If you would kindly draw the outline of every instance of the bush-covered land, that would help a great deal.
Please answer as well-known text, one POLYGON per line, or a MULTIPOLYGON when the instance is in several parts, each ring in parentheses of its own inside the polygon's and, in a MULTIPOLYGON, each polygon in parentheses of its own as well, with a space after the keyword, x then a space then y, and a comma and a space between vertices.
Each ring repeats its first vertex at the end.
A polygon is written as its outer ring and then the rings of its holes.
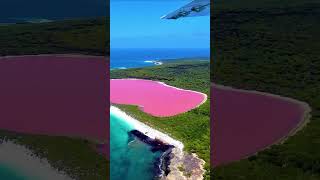
POLYGON ((173 62, 169 61, 160 66, 156 66, 121 70, 111 70, 111 78, 115 79, 122 78, 133 78, 146 79, 165 82, 165 83, 176 87, 193 90, 205 93, 209 96, 208 100, 202 105, 200 107, 179 115, 171 117, 154 117, 143 112, 136 106, 118 105, 117 106, 139 120, 152 127, 168 134, 184 143, 186 151, 196 153, 198 156, 206 161, 206 168, 208 172, 205 179, 209 179, 210 145, 210 102, 209 91, 210 85, 209 76, 209 61, 189 60, 181 60, 173 62))
POLYGON ((109 165, 106 158, 96 152, 94 148, 96 144, 83 139, 64 137, 55 136, 35 135, 16 133, 6 131, 2 130, 0 133, 0 140, 10 140, 18 144, 23 145, 27 148, 31 150, 37 157, 42 158, 46 158, 51 165, 51 166, 60 171, 61 170, 67 173, 71 177, 75 179, 84 180, 96 180, 107 179, 107 172, 109 169, 109 165))
MULTIPOLYGON (((63 54, 61 53, 71 54, 75 53, 77 54, 96 55, 107 56, 109 53, 109 18, 100 18, 96 19, 69 20, 46 23, 34 24, 30 23, 7 25, 0 25, 0 56, 14 55, 39 54, 63 54)), ((84 180, 96 180, 107 179, 109 172, 109 165, 108 160, 104 156, 97 153, 94 148, 96 144, 92 142, 82 139, 67 137, 63 137, 25 134, 9 132, 5 130, 0 130, 0 139, 9 139, 14 141, 19 144, 24 145, 41 158, 46 158, 53 167, 62 170, 75 179, 84 180)))
POLYGON ((311 122, 302 130, 282 144, 273 146, 269 149, 259 152, 256 156, 216 168, 213 172, 213 178, 219 180, 235 180, 239 179, 248 180, 311 180, 320 179, 320 42, 320 2, 315 0, 299 1, 295 0, 287 1, 264 0, 260 1, 245 0, 241 1, 218 1, 213 11, 212 25, 213 45, 213 62, 211 68, 211 78, 213 82, 238 88, 262 91, 294 98, 308 103, 312 108, 312 115, 311 122))
POLYGON ((105 47, 109 44, 109 39, 107 31, 109 32, 109 19, 101 17, 97 19, 90 19, 68 20, 45 23, 40 23, 36 24, 30 23, 19 24, 3 25, 0 24, 0 56, 11 55, 42 54, 55 54, 72 53, 96 55, 106 56, 109 52, 109 46, 105 47))

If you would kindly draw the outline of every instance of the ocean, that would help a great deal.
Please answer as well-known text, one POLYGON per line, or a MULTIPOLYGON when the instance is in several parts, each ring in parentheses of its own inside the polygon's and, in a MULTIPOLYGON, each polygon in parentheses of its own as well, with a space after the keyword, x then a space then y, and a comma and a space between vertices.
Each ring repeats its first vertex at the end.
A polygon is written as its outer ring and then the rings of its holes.
POLYGON ((137 49, 133 48, 129 49, 117 48, 112 48, 110 51, 110 69, 121 69, 141 67, 156 65, 154 63, 158 61, 165 60, 173 60, 183 58, 204 58, 209 59, 210 55, 210 49, 153 49, 137 49))
POLYGON ((135 138, 130 136, 129 132, 134 128, 124 120, 117 116, 111 113, 110 116, 110 136, 111 134, 110 143, 110 180, 130 180, 134 179, 145 180, 151 180, 155 179, 159 172, 157 163, 162 153, 158 152, 158 151, 153 153, 150 146, 135 138))

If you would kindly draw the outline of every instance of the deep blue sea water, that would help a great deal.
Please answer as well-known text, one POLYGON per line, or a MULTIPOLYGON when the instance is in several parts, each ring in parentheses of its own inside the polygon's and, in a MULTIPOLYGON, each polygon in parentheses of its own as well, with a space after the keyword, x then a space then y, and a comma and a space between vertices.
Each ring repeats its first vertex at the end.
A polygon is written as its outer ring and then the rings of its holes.
POLYGON ((121 69, 139 67, 151 66, 154 64, 150 62, 145 62, 148 61, 168 59, 193 58, 205 58, 209 59, 210 55, 210 50, 208 49, 137 49, 131 48, 133 49, 127 49, 118 48, 114 49, 111 49, 110 54, 110 60, 111 64, 110 65, 111 69, 121 69))
POLYGON ((153 180, 156 174, 155 169, 156 165, 156 161, 162 154, 159 152, 152 153, 149 146, 140 141, 133 138, 129 136, 128 132, 134 129, 133 127, 126 123, 126 121, 115 115, 111 113, 110 116, 110 131, 111 135, 110 142, 110 180, 130 180, 134 179, 141 180, 153 180))

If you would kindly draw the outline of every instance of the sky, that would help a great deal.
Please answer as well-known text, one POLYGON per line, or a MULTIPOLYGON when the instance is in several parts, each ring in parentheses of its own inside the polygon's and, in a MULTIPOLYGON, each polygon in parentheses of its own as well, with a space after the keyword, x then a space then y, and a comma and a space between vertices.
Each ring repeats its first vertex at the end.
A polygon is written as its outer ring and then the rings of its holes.
POLYGON ((176 20, 159 19, 160 17, 178 9, 192 1, 180 0, 110 0, 110 32, 111 48, 210 48, 210 17, 208 16, 183 18, 176 20))

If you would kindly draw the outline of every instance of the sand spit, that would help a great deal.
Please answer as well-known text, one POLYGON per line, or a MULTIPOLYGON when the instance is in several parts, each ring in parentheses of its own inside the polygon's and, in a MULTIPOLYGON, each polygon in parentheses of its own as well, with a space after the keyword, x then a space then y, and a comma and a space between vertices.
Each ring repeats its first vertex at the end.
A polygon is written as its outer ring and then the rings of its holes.
POLYGON ((287 138, 295 134, 305 126, 309 122, 310 116, 311 108, 307 103, 299 101, 295 99, 268 93, 249 90, 242 90, 220 85, 212 84, 212 89, 211 89, 213 100, 212 111, 213 109, 213 139, 216 147, 213 153, 213 162, 214 166, 218 166, 222 164, 226 164, 233 161, 244 159, 256 154, 258 152, 266 149, 275 144, 283 143, 287 138))
POLYGON ((21 145, 15 143, 11 141, 7 141, 3 140, 0 145, 0 162, 3 164, 13 168, 30 178, 37 180, 44 180, 42 179, 51 180, 73 180, 63 172, 55 169, 50 165, 46 159, 42 159, 33 154, 32 151, 21 145))
POLYGON ((204 168, 205 161, 199 158, 198 158, 196 154, 189 154, 183 151, 184 146, 183 143, 172 138, 168 135, 152 128, 144 124, 125 113, 115 106, 110 106, 110 113, 122 118, 119 119, 125 120, 128 124, 129 123, 137 130, 143 133, 147 136, 151 138, 160 140, 165 143, 175 146, 172 150, 170 154, 170 162, 169 166, 170 172, 167 176, 164 176, 160 179, 165 180, 202 180, 205 172, 204 168))

